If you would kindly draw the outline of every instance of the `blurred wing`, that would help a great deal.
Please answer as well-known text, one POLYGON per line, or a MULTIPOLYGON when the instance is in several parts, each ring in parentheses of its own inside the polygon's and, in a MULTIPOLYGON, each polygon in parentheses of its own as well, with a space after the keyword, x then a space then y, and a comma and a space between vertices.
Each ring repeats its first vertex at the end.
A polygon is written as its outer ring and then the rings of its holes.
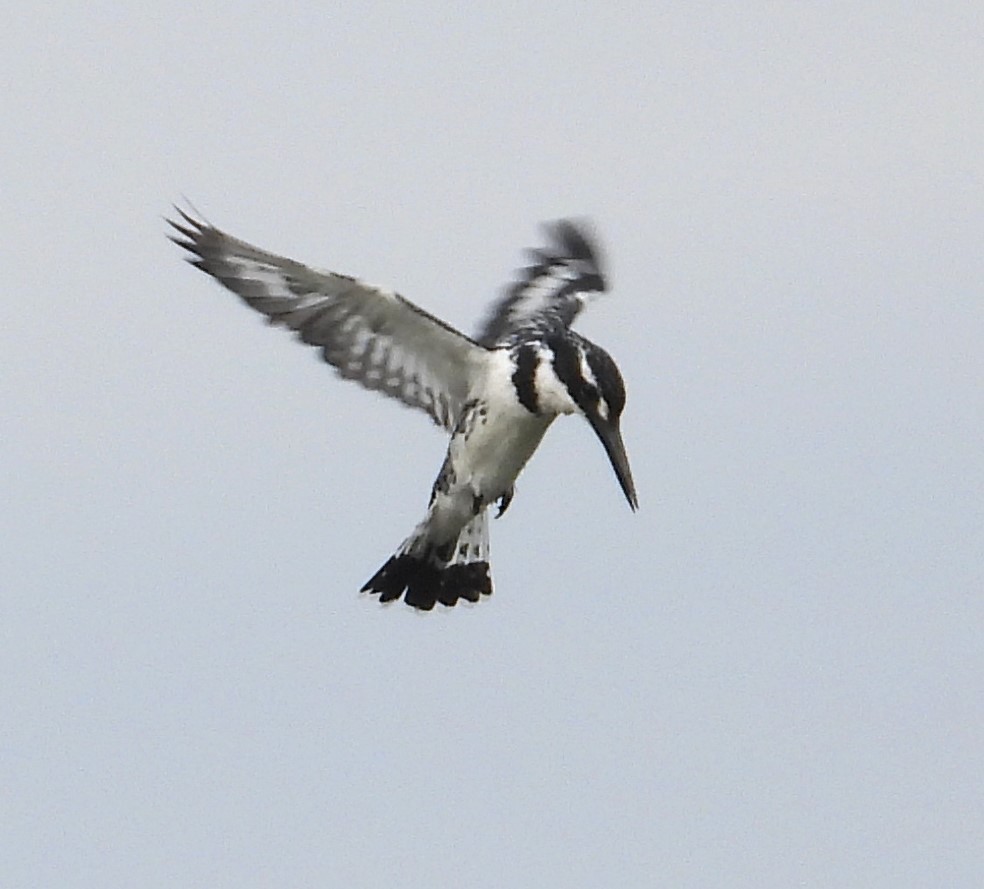
POLYGON ((529 251, 533 264, 521 271, 519 279, 492 308, 477 338, 477 342, 489 348, 509 340, 519 330, 569 327, 585 304, 590 293, 604 291, 606 287, 597 248, 588 230, 567 219, 544 226, 550 241, 549 247, 529 251))
POLYGON ((187 261, 210 275, 275 324, 293 329, 304 343, 319 347, 326 362, 336 368, 339 375, 427 412, 442 428, 453 429, 467 396, 474 365, 483 360, 487 351, 453 328, 394 293, 371 286, 339 273, 316 271, 300 263, 260 250, 178 210, 180 221, 167 220, 175 232, 169 239, 192 254, 187 261))

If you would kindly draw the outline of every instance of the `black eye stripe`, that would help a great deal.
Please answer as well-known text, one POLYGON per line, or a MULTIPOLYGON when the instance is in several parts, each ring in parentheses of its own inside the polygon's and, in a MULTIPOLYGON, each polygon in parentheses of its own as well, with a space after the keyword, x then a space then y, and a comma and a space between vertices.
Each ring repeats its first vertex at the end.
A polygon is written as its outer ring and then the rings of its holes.
POLYGON ((581 403, 588 399, 588 385, 581 375, 580 360, 580 352, 574 343, 565 338, 556 337, 548 340, 548 344, 554 355, 553 363, 554 369, 558 377, 571 394, 576 403, 581 403))
POLYGON ((552 365, 558 377, 579 405, 597 404, 604 400, 611 418, 618 419, 625 405, 625 391, 621 376, 614 362, 606 352, 583 341, 574 341, 566 337, 552 337, 546 341, 554 356, 552 365), (583 378, 582 349, 586 363, 594 378, 594 383, 583 378))

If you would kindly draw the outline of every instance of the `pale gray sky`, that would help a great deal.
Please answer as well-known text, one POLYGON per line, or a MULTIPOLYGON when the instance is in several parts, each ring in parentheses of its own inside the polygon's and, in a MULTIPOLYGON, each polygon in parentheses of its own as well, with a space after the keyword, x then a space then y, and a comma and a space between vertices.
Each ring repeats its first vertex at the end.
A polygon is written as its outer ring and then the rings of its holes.
POLYGON ((177 7, 54 3, 8 15, 0 55, 6 313, 0 328, 0 588, 0 886, 7 887, 752 887, 979 887, 984 876, 984 20, 978 3, 310 4, 306 13, 265 3, 177 7), (494 597, 480 606, 421 616, 355 593, 420 517, 446 442, 425 418, 347 384, 188 265, 164 238, 161 216, 184 195, 228 231, 271 249, 389 286, 470 331, 538 236, 537 222, 563 215, 592 216, 606 249, 614 291, 583 316, 579 328, 617 358, 630 391, 623 427, 643 509, 631 515, 595 436, 581 420, 558 421, 525 473, 509 515, 493 526, 494 597))

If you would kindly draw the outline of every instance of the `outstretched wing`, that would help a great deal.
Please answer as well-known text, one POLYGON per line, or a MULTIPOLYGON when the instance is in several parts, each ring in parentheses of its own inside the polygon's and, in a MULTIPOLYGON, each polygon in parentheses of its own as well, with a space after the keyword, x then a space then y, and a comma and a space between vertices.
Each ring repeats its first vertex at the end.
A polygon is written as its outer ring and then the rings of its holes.
POLYGON ((598 250, 587 227, 568 220, 561 220, 543 227, 550 241, 549 247, 529 251, 533 264, 521 271, 519 279, 498 302, 494 304, 477 337, 477 342, 487 347, 506 342, 519 330, 569 327, 585 304, 589 293, 605 291, 606 287, 598 250))
POLYGON ((176 208, 180 221, 167 220, 174 230, 169 239, 192 254, 187 261, 210 275, 275 324, 293 329, 303 342, 320 348, 325 361, 336 368, 339 375, 427 412, 442 428, 453 429, 467 396, 475 365, 483 360, 488 351, 453 328, 394 293, 362 283, 354 278, 331 272, 316 271, 300 263, 267 252, 232 237, 176 208))

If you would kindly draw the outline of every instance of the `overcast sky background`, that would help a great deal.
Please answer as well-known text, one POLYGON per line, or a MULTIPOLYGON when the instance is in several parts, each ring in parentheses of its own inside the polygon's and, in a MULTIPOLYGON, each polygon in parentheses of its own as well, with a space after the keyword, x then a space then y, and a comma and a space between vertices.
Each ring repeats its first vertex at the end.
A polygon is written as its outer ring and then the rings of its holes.
POLYGON ((3 320, 0 326, 0 787, 0 886, 19 887, 979 887, 984 873, 984 20, 979 3, 310 4, 305 13, 252 2, 184 6, 54 3, 9 13, 2 40, 3 320), (633 516, 588 425, 559 420, 526 470, 510 513, 491 529, 495 596, 480 605, 421 615, 356 594, 422 515, 446 442, 425 417, 351 386, 181 260, 160 219, 184 194, 215 223, 258 245, 390 287, 470 332, 539 236, 539 220, 590 215, 605 246, 613 289, 578 324, 618 360, 629 389, 623 428, 643 508, 633 516))

